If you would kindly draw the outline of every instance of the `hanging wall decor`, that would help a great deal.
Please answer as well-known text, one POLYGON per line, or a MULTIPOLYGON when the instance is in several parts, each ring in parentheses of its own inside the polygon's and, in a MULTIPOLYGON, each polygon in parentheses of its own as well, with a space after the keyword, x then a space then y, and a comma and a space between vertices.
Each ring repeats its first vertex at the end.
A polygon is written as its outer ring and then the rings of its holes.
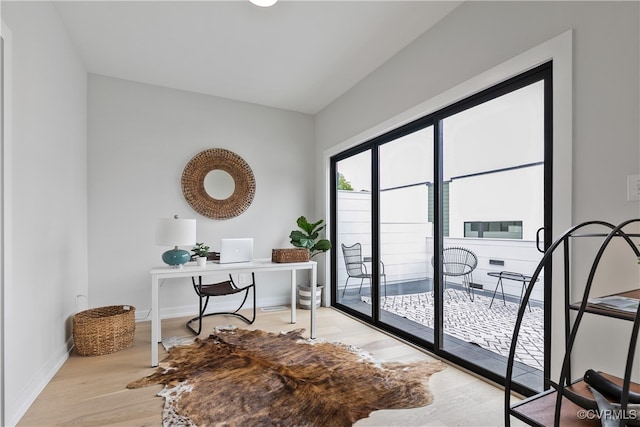
POLYGON ((253 200, 256 186, 253 172, 247 163, 238 155, 228 150, 219 148, 213 148, 201 152, 194 156, 187 164, 182 175, 182 189, 185 199, 194 210, 204 216, 213 219, 227 219, 235 217, 241 214, 249 207, 253 200))

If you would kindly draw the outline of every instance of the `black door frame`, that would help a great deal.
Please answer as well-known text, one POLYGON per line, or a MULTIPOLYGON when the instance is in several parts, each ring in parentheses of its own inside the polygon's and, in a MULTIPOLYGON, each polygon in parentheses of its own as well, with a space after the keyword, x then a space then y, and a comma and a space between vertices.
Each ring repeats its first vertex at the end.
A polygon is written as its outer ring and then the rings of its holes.
MULTIPOLYGON (((545 249, 552 240, 552 216, 553 126, 553 105, 552 60, 519 75, 504 81, 441 109, 344 151, 330 158, 330 174, 335 179, 330 187, 330 224, 337 224, 337 163, 362 152, 371 151, 371 204, 372 278, 371 297, 372 308, 371 317, 338 302, 337 263, 338 259, 336 250, 330 251, 332 294, 332 306, 344 312, 419 346, 497 383, 504 385, 504 378, 494 372, 463 359, 443 349, 443 321, 442 276, 440 255, 443 247, 442 208, 441 200, 443 185, 442 162, 442 121, 450 116, 539 81, 544 81, 544 234, 545 249), (380 321, 379 316, 379 189, 379 147, 384 144, 433 125, 434 139, 434 225, 434 291, 438 297, 434 299, 434 341, 430 342, 380 321)), ((544 377, 549 378, 550 362, 551 264, 545 268, 544 297, 544 324, 545 348, 544 377)), ((525 395, 530 395, 537 391, 522 385, 514 384, 511 389, 525 395)), ((333 247, 337 245, 337 227, 332 225, 330 236, 333 247)))

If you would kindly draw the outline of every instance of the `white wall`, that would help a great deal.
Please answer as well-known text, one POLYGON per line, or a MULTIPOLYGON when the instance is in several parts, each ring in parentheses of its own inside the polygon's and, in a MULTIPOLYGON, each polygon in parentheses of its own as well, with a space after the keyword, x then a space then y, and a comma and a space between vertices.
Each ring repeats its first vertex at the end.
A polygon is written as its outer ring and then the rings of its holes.
MULTIPOLYGON (((574 29, 574 177, 573 184, 574 222, 601 217, 616 222, 638 215, 638 203, 626 202, 626 175, 639 172, 638 100, 638 4, 634 2, 474 2, 463 4, 430 30, 317 115, 316 120, 317 152, 319 156, 327 149, 384 122, 501 63, 570 29, 574 29)), ((323 178, 324 165, 319 164, 323 178)))
POLYGON ((12 32, 13 122, 11 194, 12 237, 11 257, 12 283, 5 283, 5 367, 5 425, 14 425, 66 358, 71 339, 71 319, 74 313, 85 306, 86 301, 75 296, 87 294, 87 257, 86 114, 86 72, 51 4, 47 2, 3 2, 2 17, 12 32))
MULTIPOLYGON (((572 156, 567 163, 571 181, 568 206, 572 206, 571 212, 564 212, 573 224, 592 219, 603 219, 615 223, 640 215, 638 202, 626 202, 626 175, 640 171, 639 116, 639 6, 636 2, 479 2, 465 2, 438 24, 368 76, 316 116, 317 189, 317 212, 327 212, 327 156, 397 126, 428 101, 439 99, 442 94, 569 30, 573 30, 573 81, 568 88, 560 86, 562 90, 572 90, 573 123, 561 123, 570 136, 573 131, 572 156)), ((633 286, 639 282, 638 268, 611 270, 611 284, 627 283, 633 286)), ((603 338, 596 343, 601 348, 619 348, 616 334, 597 334, 603 338)), ((619 373, 619 365, 610 364, 602 367, 619 373)), ((556 236, 569 225, 563 225, 553 231, 556 236)), ((556 165, 555 174, 562 171, 562 165, 556 165)), ((563 192, 553 195, 559 200, 563 199, 563 192)), ((574 262, 579 265, 582 259, 575 257, 574 262)))
MULTIPOLYGON (((288 236, 299 215, 309 215, 313 205, 312 164, 308 159, 313 155, 313 117, 309 115, 90 74, 89 79, 89 142, 88 157, 89 219, 89 305, 131 304, 137 308, 137 319, 148 316, 151 298, 149 269, 162 264, 161 253, 170 248, 154 246, 154 220, 174 216, 197 219, 197 238, 219 251, 219 239, 226 237, 254 237, 254 257, 270 257, 272 248, 290 247, 288 236), (188 161, 199 152, 210 148, 226 148, 240 155, 252 168, 256 181, 256 193, 252 205, 240 216, 227 220, 211 220, 194 212, 184 199, 181 189, 181 174, 188 161)), ((168 280, 161 290, 161 316, 196 315, 197 302, 189 280, 168 280)), ((257 298, 259 306, 289 303, 289 275, 285 272, 258 276, 257 298)))

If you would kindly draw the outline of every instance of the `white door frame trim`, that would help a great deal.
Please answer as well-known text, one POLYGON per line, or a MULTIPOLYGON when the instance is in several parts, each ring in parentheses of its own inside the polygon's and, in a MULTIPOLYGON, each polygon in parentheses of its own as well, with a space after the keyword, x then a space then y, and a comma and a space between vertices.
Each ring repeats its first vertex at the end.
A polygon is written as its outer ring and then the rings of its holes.
MULTIPOLYGON (((433 112, 549 61, 553 61, 552 77, 553 81, 553 189, 552 194, 553 214, 553 225, 552 236, 558 236, 571 227, 573 221, 572 202, 573 100, 573 29, 563 33, 504 62, 406 111, 325 150, 323 154, 323 198, 325 217, 331 219, 330 188, 334 183, 330 171, 330 158, 343 151, 433 112)), ((558 354, 558 349, 563 350, 563 334, 551 334, 551 367, 558 366, 557 362, 564 354, 558 354)), ((560 302, 564 299, 555 293, 562 290, 552 290, 552 315, 554 318, 564 313, 560 302)), ((327 262, 324 267, 324 274, 327 278, 331 277, 331 265, 327 262)), ((559 269, 554 269, 552 281, 558 280, 559 269)), ((332 224, 328 221, 326 233, 330 236, 332 224)), ((332 294, 325 289, 325 298, 332 294)))
POLYGON ((6 371, 5 360, 5 316, 7 304, 8 287, 11 282, 12 225, 11 211, 12 191, 11 179, 12 173, 12 113, 12 39, 11 32, 3 20, 0 24, 0 37, 2 42, 0 76, 0 97, 2 101, 0 107, 0 118, 2 132, 0 136, 0 156, 1 160, 0 169, 0 299, 0 425, 8 425, 6 410, 5 375, 6 371))

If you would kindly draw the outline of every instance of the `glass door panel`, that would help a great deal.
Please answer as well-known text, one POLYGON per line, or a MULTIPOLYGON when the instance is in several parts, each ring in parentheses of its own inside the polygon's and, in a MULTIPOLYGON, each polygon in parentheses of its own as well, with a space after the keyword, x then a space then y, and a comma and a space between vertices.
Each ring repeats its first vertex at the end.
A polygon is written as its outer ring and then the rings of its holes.
POLYGON ((336 162, 336 230, 337 242, 335 246, 337 279, 336 286, 336 302, 371 318, 372 314, 371 286, 372 288, 371 266, 369 260, 372 256, 372 177, 371 168, 372 162, 371 149, 336 162))
MULTIPOLYGON (((443 350, 504 375, 505 368, 520 296, 527 276, 534 271, 542 255, 536 248, 536 231, 544 225, 544 81, 539 81, 444 118, 441 122, 443 165, 443 184, 447 189, 445 196, 448 203, 443 203, 441 215, 449 221, 443 232, 442 277, 443 336, 441 346, 443 350)), ((527 336, 521 336, 517 368, 522 373, 525 384, 541 390, 544 363, 543 286, 536 286, 534 300, 526 316, 529 327, 525 328, 527 336)))
POLYGON ((433 251, 433 193, 434 185, 433 150, 433 125, 384 144, 379 149, 379 259, 380 263, 379 320, 403 331, 429 342, 433 342, 433 270, 431 262, 433 251))

